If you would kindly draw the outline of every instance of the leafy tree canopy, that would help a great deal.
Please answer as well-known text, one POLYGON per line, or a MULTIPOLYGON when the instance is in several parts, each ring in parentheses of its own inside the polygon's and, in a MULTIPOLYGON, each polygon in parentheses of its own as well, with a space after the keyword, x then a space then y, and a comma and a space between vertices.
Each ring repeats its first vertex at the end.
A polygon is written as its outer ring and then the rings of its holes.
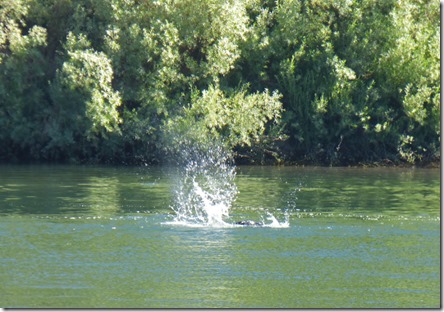
POLYGON ((440 157, 440 12, 438 2, 429 0, 277 0, 208 0, 202 1, 180 0, 0 0, 0 142, 3 147, 0 157, 1 161, 30 160, 93 162, 160 162, 164 156, 186 142, 221 141, 240 159, 342 165, 377 161, 418 163, 436 160, 440 157))

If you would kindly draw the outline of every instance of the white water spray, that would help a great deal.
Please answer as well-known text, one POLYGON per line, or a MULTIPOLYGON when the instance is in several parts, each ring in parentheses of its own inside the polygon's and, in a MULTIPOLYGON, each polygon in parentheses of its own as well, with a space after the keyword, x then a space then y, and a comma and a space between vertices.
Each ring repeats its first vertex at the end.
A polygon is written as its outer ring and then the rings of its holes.
MULTIPOLYGON (((224 149, 222 145, 214 145, 208 148, 197 148, 193 149, 189 148, 184 149, 181 156, 183 163, 179 170, 179 174, 177 184, 174 195, 174 203, 171 207, 176 214, 172 222, 168 222, 168 224, 176 224, 197 227, 234 227, 243 225, 234 224, 226 221, 230 219, 229 212, 238 194, 238 190, 234 181, 236 174, 235 167, 232 163, 231 155, 224 149)), ((281 224, 272 214, 268 213, 267 220, 272 222, 262 222, 262 226, 269 227, 289 227, 288 218, 281 224)))

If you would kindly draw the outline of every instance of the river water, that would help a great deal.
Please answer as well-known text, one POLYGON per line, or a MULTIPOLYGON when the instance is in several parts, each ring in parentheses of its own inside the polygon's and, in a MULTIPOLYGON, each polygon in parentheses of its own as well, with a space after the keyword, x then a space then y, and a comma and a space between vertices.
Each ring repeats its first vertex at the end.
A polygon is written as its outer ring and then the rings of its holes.
POLYGON ((13 166, 1 165, 0 170, 0 306, 22 308, 329 308, 440 308, 440 173, 439 169, 354 168, 237 167, 234 181, 238 193, 225 220, 229 225, 241 220, 252 220, 267 223, 271 214, 284 227, 205 226, 194 227, 175 223, 175 190, 179 177, 175 168, 147 167, 49 166, 13 166))

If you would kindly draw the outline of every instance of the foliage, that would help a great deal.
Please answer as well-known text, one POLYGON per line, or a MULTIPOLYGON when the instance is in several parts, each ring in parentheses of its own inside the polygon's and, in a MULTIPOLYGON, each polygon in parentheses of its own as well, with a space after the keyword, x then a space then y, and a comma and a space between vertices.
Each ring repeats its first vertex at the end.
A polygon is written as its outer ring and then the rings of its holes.
POLYGON ((264 140, 265 133, 270 122, 278 123, 282 112, 281 95, 276 91, 271 94, 268 90, 249 94, 246 86, 238 90, 222 91, 219 86, 211 85, 208 90, 192 92, 191 105, 183 108, 184 112, 176 117, 168 120, 163 129, 166 142, 169 142, 174 149, 182 149, 186 146, 200 146, 200 142, 205 146, 210 146, 215 141, 226 146, 229 150, 241 147, 256 145, 264 140))
POLYGON ((178 147, 181 140, 201 142, 220 140, 240 158, 262 159, 269 154, 276 160, 330 164, 354 164, 362 162, 384 161, 418 163, 439 158, 440 111, 439 6, 432 0, 392 0, 278 0, 133 1, 123 0, 2 0, 0 6, 0 142, 4 148, 0 160, 40 160, 118 162, 160 162, 166 152, 178 147))
POLYGON ((54 125, 55 128, 59 128, 56 132, 60 132, 60 128, 68 129, 75 136, 77 130, 79 135, 85 135, 87 140, 92 140, 97 138, 97 136, 106 136, 106 132, 118 131, 117 126, 120 120, 118 115, 117 108, 121 103, 119 93, 114 91, 111 84, 113 76, 113 72, 110 61, 104 53, 95 51, 90 48, 90 44, 84 36, 76 36, 69 32, 66 47, 68 58, 63 64, 61 70, 57 71, 54 83, 51 87, 54 110, 61 113, 70 112, 66 120, 57 120, 59 125, 54 125), (76 127, 77 129, 73 131, 71 127, 76 127))
POLYGON ((26 35, 22 30, 26 26, 25 17, 30 8, 25 1, 4 1, 0 7, 0 130, 0 144, 4 147, 0 158, 9 159, 20 157, 21 153, 27 153, 37 159, 40 155, 40 148, 44 142, 42 134, 46 117, 45 112, 46 108, 45 101, 46 92, 45 79, 45 68, 46 62, 43 51, 46 41, 47 32, 43 27, 36 25, 29 28, 26 35))

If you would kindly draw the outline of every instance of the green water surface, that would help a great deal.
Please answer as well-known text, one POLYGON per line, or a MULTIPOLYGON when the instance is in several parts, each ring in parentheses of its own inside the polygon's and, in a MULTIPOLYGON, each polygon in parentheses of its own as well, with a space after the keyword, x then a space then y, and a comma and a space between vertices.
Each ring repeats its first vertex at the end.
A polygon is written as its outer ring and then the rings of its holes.
POLYGON ((290 228, 229 227, 225 228, 189 227, 167 224, 172 218, 172 195, 178 178, 174 168, 95 167, 91 166, 10 166, 2 165, 0 172, 0 307, 24 308, 405 308, 440 307, 440 174, 438 169, 400 169, 390 168, 358 169, 344 168, 238 167, 235 180, 240 194, 231 209, 229 223, 244 219, 266 220, 267 211, 282 221, 289 214, 290 228))

